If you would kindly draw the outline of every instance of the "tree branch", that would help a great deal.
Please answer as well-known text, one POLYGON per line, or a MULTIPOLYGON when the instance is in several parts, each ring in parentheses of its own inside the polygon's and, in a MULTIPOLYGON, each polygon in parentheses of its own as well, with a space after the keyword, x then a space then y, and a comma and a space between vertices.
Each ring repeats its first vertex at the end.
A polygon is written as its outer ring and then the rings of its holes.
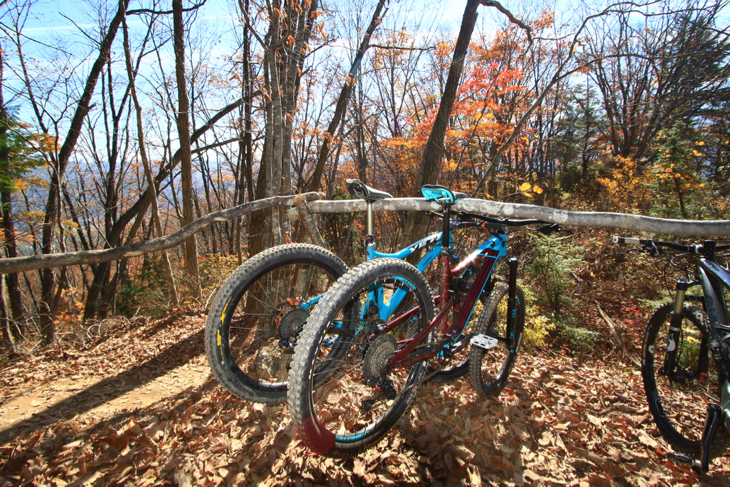
MULTIPOLYGON (((143 13, 147 13, 155 15, 168 15, 173 13, 173 10, 165 11, 157 11, 149 9, 136 9, 134 10, 128 10, 126 15, 138 15, 143 13)), ((192 6, 188 8, 183 8, 181 12, 187 12, 195 10, 203 6, 208 0, 202 0, 201 2, 192 6)))
MULTIPOLYGON (((613 228, 642 232, 703 237, 730 236, 730 221, 726 220, 703 221, 667 219, 628 214, 601 212, 581 212, 564 210, 532 205, 507 203, 467 198, 458 201, 454 207, 454 211, 464 211, 514 219, 537 219, 550 223, 555 223, 566 226, 613 228)), ((374 211, 440 211, 440 205, 421 198, 394 198, 379 201, 374 204, 374 211)), ((315 201, 307 205, 312 213, 345 213, 366 211, 366 203, 362 200, 315 201)), ((287 215, 291 220, 296 220, 298 215, 296 210, 290 210, 287 215)))
MULTIPOLYGON (((280 196, 258 200, 224 210, 210 213, 196 220, 170 235, 150 240, 122 246, 110 249, 64 253, 39 255, 4 259, 0 260, 0 275, 3 274, 55 267, 86 264, 93 264, 127 258, 171 248, 177 246, 193 235, 216 222, 227 221, 255 211, 283 205, 292 206, 294 196, 280 196)), ((299 196, 311 200, 319 198, 320 194, 312 192, 299 196)))
POLYGON ((497 1, 493 0, 480 0, 480 4, 489 7, 494 7, 502 13, 507 16, 510 21, 526 31, 529 43, 532 44, 533 41, 532 36, 532 28, 526 24, 522 21, 516 18, 513 14, 497 1))
POLYGON ((436 48, 433 46, 425 47, 421 48, 417 47, 409 47, 393 46, 387 45, 371 44, 370 47, 375 48, 387 50, 394 50, 413 51, 417 51, 426 52, 434 50, 436 48))

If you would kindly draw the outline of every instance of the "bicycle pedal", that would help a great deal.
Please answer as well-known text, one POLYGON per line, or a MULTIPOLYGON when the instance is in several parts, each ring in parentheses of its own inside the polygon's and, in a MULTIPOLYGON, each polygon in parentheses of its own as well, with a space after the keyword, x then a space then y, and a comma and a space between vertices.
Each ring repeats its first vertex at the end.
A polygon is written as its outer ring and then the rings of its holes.
POLYGON ((472 337, 470 341, 471 344, 484 349, 490 349, 496 347, 498 344, 498 339, 482 334, 479 334, 472 337))

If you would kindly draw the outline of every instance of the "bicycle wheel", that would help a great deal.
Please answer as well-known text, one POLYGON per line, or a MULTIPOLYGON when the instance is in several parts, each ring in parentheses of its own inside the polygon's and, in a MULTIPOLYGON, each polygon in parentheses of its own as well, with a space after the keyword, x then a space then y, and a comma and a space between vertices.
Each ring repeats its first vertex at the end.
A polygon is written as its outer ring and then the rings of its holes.
POLYGON ((334 254, 320 247, 304 244, 290 244, 271 248, 249 259, 229 277, 219 291, 211 306, 206 323, 205 340, 207 358, 213 374, 224 387, 237 396, 248 401, 266 403, 285 402, 286 396, 288 367, 292 356, 291 348, 301 327, 309 316, 319 298, 335 280, 347 271, 347 266, 334 254))
POLYGON ((476 392, 485 397, 496 396, 501 392, 505 385, 518 354, 524 328, 525 314, 525 300, 523 291, 518 285, 516 289, 516 316, 514 322, 514 329, 507 331, 507 322, 509 287, 507 283, 500 282, 494 288, 485 305, 485 311, 481 313, 475 332, 478 337, 486 338, 481 340, 484 345, 472 344, 470 348, 469 363, 469 375, 472 386, 476 392))
MULTIPOLYGON (((494 280, 487 283, 472 307, 472 311, 461 334, 449 348, 431 361, 427 371, 428 380, 435 383, 448 383, 460 378, 467 374, 469 370, 469 341, 476 331, 477 324, 481 315, 484 311, 487 300, 494 285, 494 280)), ((463 302, 473 285, 478 269, 474 268, 469 268, 464 275, 454 282, 455 292, 455 304, 449 314, 449 320, 455 320, 459 310, 457 302, 463 302)))
MULTIPOLYGON (((417 393, 426 369, 426 361, 411 363, 404 362, 396 367, 388 367, 388 361, 427 325, 434 316, 434 307, 427 281, 417 269, 404 261, 393 259, 377 259, 363 264, 351 270, 335 283, 309 319, 300 337, 292 363, 288 396, 291 414, 301 441, 316 453, 333 457, 348 457, 356 454, 380 439, 408 409, 417 393), (392 305, 393 311, 386 311, 392 305)), ((429 333, 419 347, 431 342, 433 333, 429 333)))
POLYGON ((656 310, 650 320, 645 333, 642 351, 642 372, 645 391, 651 412, 657 426, 665 440, 677 450, 690 455, 699 456, 701 452, 701 442, 708 403, 720 403, 719 381, 716 366, 711 366, 708 354, 708 328, 706 315, 701 309, 686 302, 683 308, 679 344, 669 339, 669 328, 673 303, 667 303, 656 310), (667 348, 677 347, 677 369, 670 375, 664 365, 667 348))

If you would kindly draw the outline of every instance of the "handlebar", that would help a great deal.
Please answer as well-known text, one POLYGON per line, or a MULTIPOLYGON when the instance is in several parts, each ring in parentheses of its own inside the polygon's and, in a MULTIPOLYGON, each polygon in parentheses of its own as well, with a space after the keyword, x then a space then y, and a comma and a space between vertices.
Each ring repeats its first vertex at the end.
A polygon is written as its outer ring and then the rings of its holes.
POLYGON ((716 245, 715 240, 707 240, 700 244, 683 245, 670 242, 659 241, 650 239, 642 239, 627 237, 614 236, 612 240, 614 244, 629 245, 639 245, 643 247, 638 251, 648 253, 653 257, 662 253, 661 248, 667 248, 681 252, 686 252, 694 254, 704 254, 708 252, 721 251, 730 249, 730 244, 722 245, 716 245))
MULTIPOLYGON (((504 227, 515 227, 539 224, 544 225, 534 230, 546 235, 558 232, 572 233, 571 230, 563 228, 558 224, 535 219, 519 220, 511 220, 504 218, 496 218, 473 213, 461 212, 455 212, 456 217, 452 222, 452 226, 457 228, 462 227, 476 227, 481 229, 486 232, 491 230, 504 231, 504 227)), ((431 218, 435 220, 443 220, 443 214, 435 211, 429 211, 428 213, 431 218)))

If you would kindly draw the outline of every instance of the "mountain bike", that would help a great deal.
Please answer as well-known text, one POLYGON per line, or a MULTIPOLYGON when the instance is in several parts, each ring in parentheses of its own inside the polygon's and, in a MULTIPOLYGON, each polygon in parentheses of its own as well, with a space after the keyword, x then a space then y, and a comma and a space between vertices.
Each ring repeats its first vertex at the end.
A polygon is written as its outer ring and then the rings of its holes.
MULTIPOLYGON (((206 355, 213 374, 223 386, 235 395, 245 400, 263 403, 278 403, 286 400, 287 373, 298 334, 322 295, 334 281, 348 270, 346 264, 334 254, 320 247, 306 244, 286 244, 269 249, 247 260, 228 278, 215 297, 207 317, 205 336, 206 355)), ((380 252, 375 250, 373 206, 375 202, 391 198, 390 194, 368 186, 358 180, 346 180, 346 186, 351 195, 365 200, 367 206, 366 229, 367 260, 389 257, 404 259, 420 252, 424 254, 417 265, 420 271, 426 270, 441 252, 441 233, 436 233, 418 241, 395 253, 380 252)), ((467 372, 464 358, 457 366, 433 374, 433 380, 440 381, 454 380, 467 372)))
POLYGON ((708 240, 700 244, 684 245, 648 239, 613 237, 613 243, 642 246, 638 251, 654 256, 662 255, 666 249, 682 252, 671 259, 670 265, 685 275, 676 281, 674 300, 659 307, 653 314, 645 331, 642 349, 642 374, 647 400, 656 425, 663 437, 679 454, 672 455, 673 459, 688 463, 706 472, 711 459, 724 452, 728 445, 730 422, 730 323, 726 298, 730 285, 730 272, 718 262, 719 252, 730 250, 730 245, 717 245, 716 241, 708 240), (702 296, 690 295, 686 292, 697 286, 702 291, 702 296))
POLYGON ((544 224, 538 230, 548 233, 562 229, 557 225, 535 220, 512 221, 452 210, 453 205, 465 194, 453 192, 442 186, 426 185, 421 189, 424 197, 441 205, 443 213, 430 213, 442 222, 440 259, 441 269, 436 309, 429 285, 422 271, 402 260, 383 258, 364 263, 348 271, 324 295, 299 336, 289 376, 289 406, 300 440, 316 453, 334 457, 352 456, 378 441, 410 407, 421 385, 441 369, 428 369, 429 361, 449 358, 468 350, 468 357, 450 370, 455 374, 468 370, 471 385, 480 394, 488 397, 498 394, 504 387, 520 347, 525 317, 524 293, 517 284, 517 259, 507 259, 508 276, 505 281, 492 272, 507 256, 506 227, 544 224), (451 235, 455 228, 477 228, 491 237, 458 263, 454 257, 451 235), (329 348, 334 337, 341 344, 336 353, 329 348))

